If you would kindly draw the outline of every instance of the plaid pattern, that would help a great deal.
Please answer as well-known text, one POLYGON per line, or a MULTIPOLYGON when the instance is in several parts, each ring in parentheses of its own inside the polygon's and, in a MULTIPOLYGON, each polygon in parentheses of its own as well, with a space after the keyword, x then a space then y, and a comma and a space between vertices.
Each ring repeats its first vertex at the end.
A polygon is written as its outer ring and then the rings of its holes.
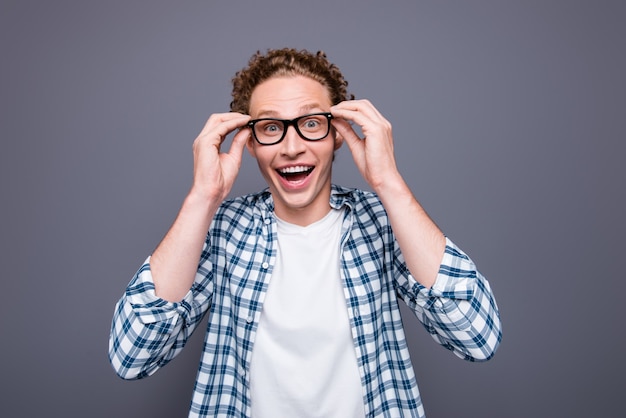
MULTIPOLYGON (((189 414, 193 417, 246 417, 250 415, 249 370, 252 351, 264 299, 276 257, 276 226, 271 195, 266 191, 244 196, 224 203, 214 218, 206 241, 193 286, 182 302, 176 303, 167 302, 155 296, 148 258, 131 281, 115 310, 109 344, 109 360, 120 377, 127 379, 139 379, 154 373, 177 355, 205 313, 209 312, 208 327, 189 414)), ((499 312, 488 283, 467 256, 448 240, 437 280, 431 289, 423 288, 409 273, 381 202, 372 193, 333 186, 330 204, 335 208, 347 207, 343 220, 341 274, 364 396, 366 417, 424 417, 424 411, 410 359, 398 305, 398 296, 408 305, 436 341, 468 361, 487 360, 493 355, 501 339, 499 312)))

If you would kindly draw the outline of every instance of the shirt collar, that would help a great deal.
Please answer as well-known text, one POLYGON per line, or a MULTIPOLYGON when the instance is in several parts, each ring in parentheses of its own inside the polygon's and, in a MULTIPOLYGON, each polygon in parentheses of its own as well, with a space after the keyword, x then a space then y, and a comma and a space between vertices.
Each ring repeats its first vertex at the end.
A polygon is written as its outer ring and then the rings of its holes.
MULTIPOLYGON (((354 203, 356 200, 355 189, 347 188, 333 184, 331 185, 330 206, 334 209, 339 209, 344 205, 351 209, 354 207, 354 203)), ((257 201, 261 203, 267 211, 272 212, 274 211, 274 204, 272 196, 268 188, 266 188, 257 195, 257 201)))
POLYGON ((352 209, 356 200, 355 194, 355 190, 339 186, 333 184, 331 187, 330 206, 335 209, 339 209, 345 205, 352 209))

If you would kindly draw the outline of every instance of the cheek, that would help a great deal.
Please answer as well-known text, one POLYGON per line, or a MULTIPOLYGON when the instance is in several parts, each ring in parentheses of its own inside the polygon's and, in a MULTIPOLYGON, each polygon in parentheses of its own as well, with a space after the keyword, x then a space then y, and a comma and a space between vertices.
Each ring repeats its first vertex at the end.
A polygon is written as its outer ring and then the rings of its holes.
POLYGON ((260 145, 251 137, 247 143, 247 147, 248 151, 253 158, 256 159, 258 164, 261 169, 270 164, 276 153, 272 148, 272 146, 264 146, 260 145))
POLYGON ((259 173, 268 184, 268 185, 272 183, 273 180, 271 174, 272 170, 269 166, 269 164, 267 160, 266 162, 263 158, 255 157, 259 171, 259 173))
POLYGON ((271 171, 270 165, 271 165, 274 154, 271 150, 265 149, 269 147, 252 146, 249 150, 252 157, 256 160, 259 167, 262 172, 271 171))
POLYGON ((319 157, 323 159, 329 157, 334 159, 334 155, 336 150, 337 150, 341 147, 342 141, 339 139, 333 138, 332 141, 325 142, 323 148, 319 148, 318 153, 319 157))

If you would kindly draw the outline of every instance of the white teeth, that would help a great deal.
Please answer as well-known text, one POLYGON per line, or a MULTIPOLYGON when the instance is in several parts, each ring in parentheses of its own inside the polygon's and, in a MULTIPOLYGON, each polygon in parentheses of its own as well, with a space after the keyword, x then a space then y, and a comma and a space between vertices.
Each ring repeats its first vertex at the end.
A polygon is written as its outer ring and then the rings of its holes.
POLYGON ((307 172, 310 168, 311 167, 303 166, 294 166, 292 167, 288 167, 281 169, 280 170, 281 173, 290 174, 303 172, 307 172))

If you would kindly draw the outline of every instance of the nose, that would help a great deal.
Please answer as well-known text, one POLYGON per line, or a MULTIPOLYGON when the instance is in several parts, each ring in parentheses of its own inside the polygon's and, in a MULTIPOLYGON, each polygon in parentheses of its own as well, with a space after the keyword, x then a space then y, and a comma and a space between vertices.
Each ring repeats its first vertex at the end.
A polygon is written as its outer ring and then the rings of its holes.
POLYGON ((285 137, 281 143, 281 151, 284 155, 293 156, 303 153, 306 147, 305 140, 300 137, 294 126, 288 126, 285 133, 285 137))

